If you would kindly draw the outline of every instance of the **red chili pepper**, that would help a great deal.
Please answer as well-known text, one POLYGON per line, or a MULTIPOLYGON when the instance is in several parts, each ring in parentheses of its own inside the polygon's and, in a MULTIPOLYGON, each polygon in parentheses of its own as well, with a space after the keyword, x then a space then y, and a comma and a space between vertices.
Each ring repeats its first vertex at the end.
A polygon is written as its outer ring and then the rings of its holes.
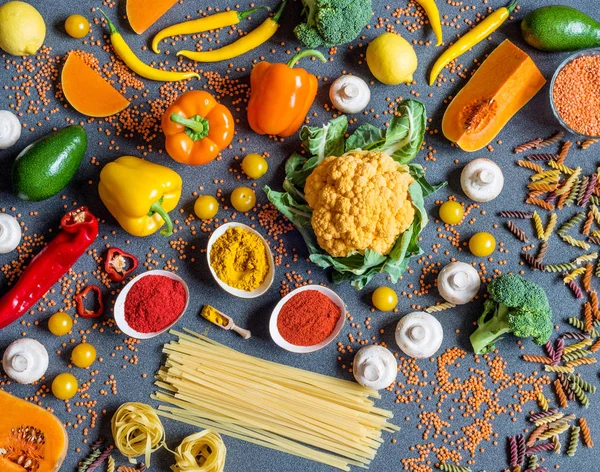
POLYGON ((136 257, 131 254, 125 252, 118 248, 110 248, 107 254, 104 266, 107 273, 112 281, 119 282, 123 281, 126 277, 136 269, 138 265, 138 261, 136 257))
POLYGON ((100 288, 95 285, 88 285, 74 297, 78 315, 84 318, 96 318, 102 315, 104 308, 102 293, 100 288), (96 309, 90 310, 85 308, 85 299, 93 291, 95 298, 95 305, 96 309))
POLYGON ((0 330, 16 320, 26 312, 65 274, 87 249, 97 236, 98 232, 98 222, 96 217, 84 206, 66 214, 61 220, 61 230, 55 238, 33 258, 17 282, 0 300, 0 330))

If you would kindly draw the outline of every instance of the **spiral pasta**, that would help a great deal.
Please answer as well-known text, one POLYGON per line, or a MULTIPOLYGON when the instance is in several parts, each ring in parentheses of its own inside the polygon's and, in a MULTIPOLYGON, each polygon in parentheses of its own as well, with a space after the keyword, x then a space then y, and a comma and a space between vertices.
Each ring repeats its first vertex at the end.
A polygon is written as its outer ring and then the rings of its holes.
POLYGON ((530 447, 537 441, 540 436, 546 432, 549 428, 547 424, 543 424, 539 426, 531 433, 526 443, 527 446, 530 447))
POLYGON ((533 171, 537 173, 540 173, 544 171, 544 170, 540 165, 536 163, 531 161, 519 160, 518 162, 517 160, 517 165, 521 167, 526 168, 533 171))
POLYGON ((533 219, 534 225, 538 239, 543 239, 544 231, 543 224, 541 218, 538 213, 534 211, 533 215, 533 219))
POLYGON ((507 223, 507 227, 511 233, 517 237, 520 241, 524 242, 528 242, 530 240, 529 239, 523 230, 520 229, 513 221, 509 220, 507 223))
POLYGON ((567 397, 561 384, 559 380, 555 379, 553 385, 554 383, 555 391, 556 395, 558 398, 560 406, 564 408, 568 407, 568 404, 567 397))
POLYGON ((561 225, 557 232, 559 235, 566 234, 569 230, 573 228, 580 223, 585 217, 585 212, 579 212, 574 215, 571 218, 561 225))
POLYGON ((549 403, 547 399, 543 394, 542 392, 539 392, 537 397, 537 401, 540 408, 544 411, 548 411, 549 407, 549 403))
POLYGON ((579 426, 581 430, 583 441, 586 447, 590 448, 594 446, 593 440, 592 438, 590 429, 586 419, 584 417, 580 417, 579 420, 579 426))
POLYGON ((573 374, 570 374, 568 377, 569 381, 576 383, 586 392, 594 394, 596 391, 596 386, 588 382, 573 374))
POLYGON ((563 361, 567 363, 566 366, 569 362, 573 361, 586 357, 591 356, 592 352, 588 350, 580 350, 569 353, 563 355, 563 361))
POLYGON ((527 151, 531 149, 537 149, 537 148, 544 140, 541 138, 537 138, 535 139, 519 145, 514 148, 513 151, 515 154, 527 151))
POLYGON ((582 285, 584 289, 587 293, 592 291, 591 280, 593 276, 593 265, 589 263, 585 266, 584 276, 582 278, 582 285))
POLYGON ((555 206, 556 205, 547 202, 541 199, 533 197, 530 197, 526 199, 526 203, 535 205, 541 208, 548 210, 554 210, 555 206))
POLYGON ((588 191, 590 181, 588 176, 583 176, 581 180, 581 186, 578 193, 577 200, 577 205, 582 206, 583 201, 588 191))
POLYGON ((570 386, 576 398, 585 408, 589 408, 589 398, 583 390, 578 384, 574 382, 570 382, 570 386))
POLYGON ((567 455, 571 457, 575 455, 578 447, 580 432, 580 427, 574 425, 571 429, 567 451, 567 455))
POLYGON ((563 164, 567 156, 572 145, 572 141, 566 140, 562 145, 560 151, 558 155, 558 160, 557 158, 558 163, 563 164))
POLYGON ((598 142, 598 139, 593 139, 589 138, 591 139, 586 139, 586 140, 582 142, 581 147, 582 150, 585 150, 592 146, 594 143, 598 142))
POLYGON ((558 178, 560 174, 560 171, 556 169, 552 169, 550 170, 546 170, 539 173, 537 173, 531 176, 530 179, 535 182, 536 181, 542 181, 549 178, 558 178))
POLYGON ((585 267, 580 267, 573 270, 569 273, 563 277, 563 281, 566 285, 567 284, 571 281, 575 280, 578 276, 582 275, 585 271, 585 267))
POLYGON ((425 312, 430 313, 442 312, 448 309, 454 308, 457 306, 456 305, 450 302, 444 302, 434 305, 430 306, 424 309, 425 312))
POLYGON ((554 447, 554 451, 556 454, 560 454, 562 446, 559 435, 553 435, 551 439, 553 443, 554 447))
POLYGON ((165 430, 159 418, 154 409, 150 406, 142 403, 131 402, 122 404, 117 410, 113 416, 111 423, 112 435, 116 446, 120 452, 131 460, 136 457, 144 455, 145 462, 149 467, 151 454, 165 445, 165 430))
POLYGON ((531 219, 533 217, 533 213, 531 212, 515 211, 501 211, 499 214, 500 217, 507 218, 527 219, 531 219))
POLYGON ((582 255, 581 255, 576 258, 575 258, 573 262, 578 265, 587 262, 591 262, 597 259, 598 258, 598 254, 597 252, 594 252, 582 255))
POLYGON ((116 466, 114 458, 112 456, 108 456, 107 461, 107 467, 106 472, 115 472, 115 466, 116 466))
POLYGON ((547 372, 562 373, 573 373, 574 371, 573 367, 563 366, 556 366, 546 365, 545 367, 545 371, 547 372))
POLYGON ((572 263, 562 263, 558 264, 546 265, 546 267, 545 271, 550 272, 565 272, 570 271, 576 268, 576 264, 571 262, 572 263))
POLYGON ((543 232, 542 238, 540 238, 544 241, 548 241, 557 224, 557 215, 556 213, 552 213, 549 220, 548 224, 543 232))
POLYGON ((552 159, 548 161, 548 165, 552 168, 558 170, 563 174, 567 175, 571 175, 575 173, 576 171, 577 170, 566 166, 563 164, 557 162, 557 160, 552 159))
POLYGON ((525 354, 522 357, 522 359, 528 362, 545 364, 549 365, 552 364, 552 359, 548 357, 544 356, 525 354))
POLYGON ((551 192, 555 190, 558 186, 558 182, 551 183, 539 181, 540 182, 534 182, 528 185, 528 188, 531 190, 543 192, 551 192))
POLYGON ((592 310, 589 302, 584 303, 584 322, 586 331, 590 332, 593 328, 592 310))
POLYGON ((586 365, 591 365, 597 363, 597 359, 595 358, 586 357, 582 358, 570 361, 565 364, 565 367, 572 368, 581 366, 586 365))
POLYGON ((563 234, 559 235, 563 241, 570 245, 574 247, 577 247, 585 250, 589 250, 590 246, 586 241, 577 239, 569 235, 563 234))
POLYGON ((561 188, 556 190, 556 195, 561 195, 569 192, 575 186, 575 182, 579 180, 579 176, 581 173, 581 169, 582 168, 578 167, 570 174, 565 183, 561 188))
POLYGON ((205 430, 186 437, 174 452, 176 464, 170 467, 173 472, 221 472, 224 470, 226 454, 226 447, 219 433, 214 432, 210 430, 205 430))

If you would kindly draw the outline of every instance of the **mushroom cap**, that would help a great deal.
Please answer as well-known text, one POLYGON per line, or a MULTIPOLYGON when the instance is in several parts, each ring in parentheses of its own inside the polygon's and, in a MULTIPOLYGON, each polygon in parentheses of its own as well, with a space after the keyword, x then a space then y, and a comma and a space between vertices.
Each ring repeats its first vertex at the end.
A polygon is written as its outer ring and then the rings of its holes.
POLYGON ((419 311, 410 313, 401 318, 396 327, 395 338, 398 345, 403 352, 407 355, 414 358, 427 358, 432 356, 441 346, 443 339, 443 330, 441 325, 438 320, 429 313, 419 311))
POLYGON ((438 275, 437 282, 439 293, 445 300, 456 305, 460 305, 470 302, 477 294, 481 285, 480 277, 476 269, 470 265, 459 261, 450 263, 443 268, 438 275))
POLYGON ((17 220, 12 216, 5 213, 0 213, 0 254, 3 254, 11 252, 19 245, 22 233, 21 228, 17 220))
POLYGON ((29 384, 37 381, 44 375, 48 367, 49 361, 48 354, 44 346, 36 340, 28 338, 23 338, 15 341, 8 346, 3 355, 2 364, 5 371, 8 376, 17 382, 23 384, 29 384))
POLYGON ((329 90, 329 96, 332 103, 340 112, 350 114, 358 113, 364 109, 369 103, 371 94, 369 86, 364 80, 359 77, 351 75, 342 75, 333 82, 329 90))
POLYGON ((473 160, 465 166, 461 174, 461 186, 464 193, 472 200, 478 202, 487 202, 493 200, 501 193, 504 183, 504 178, 501 168, 494 162, 485 158, 479 158, 473 160))
POLYGON ((370 345, 362 348, 355 354, 353 365, 353 371, 356 381, 364 387, 380 390, 389 386, 394 382, 397 374, 397 363, 393 354, 387 349, 381 346, 375 345, 370 345))

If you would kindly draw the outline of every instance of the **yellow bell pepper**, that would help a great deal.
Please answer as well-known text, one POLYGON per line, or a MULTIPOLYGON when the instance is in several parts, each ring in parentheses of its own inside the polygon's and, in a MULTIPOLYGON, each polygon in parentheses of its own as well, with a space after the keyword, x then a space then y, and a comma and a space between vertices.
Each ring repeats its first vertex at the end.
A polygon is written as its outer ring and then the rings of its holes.
POLYGON ((152 163, 133 156, 123 156, 107 164, 100 173, 100 180, 98 189, 101 200, 125 231, 134 236, 145 236, 155 233, 165 222, 167 227, 161 231, 161 235, 168 236, 172 235, 173 225, 168 213, 175 208, 179 201, 182 189, 182 179, 176 172, 164 166, 152 163))

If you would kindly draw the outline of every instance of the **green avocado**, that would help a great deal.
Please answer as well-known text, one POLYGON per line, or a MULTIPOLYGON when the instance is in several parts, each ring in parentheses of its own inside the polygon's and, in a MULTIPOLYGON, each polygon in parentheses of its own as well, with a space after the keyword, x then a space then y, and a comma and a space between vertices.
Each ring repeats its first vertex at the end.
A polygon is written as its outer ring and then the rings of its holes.
POLYGON ((57 194, 66 187, 75 175, 81 163, 87 148, 87 134, 81 126, 69 126, 58 131, 43 137, 26 147, 17 157, 12 166, 12 183, 15 194, 21 199, 31 201, 39 201, 47 199, 57 194))
POLYGON ((533 47, 545 51, 572 51, 600 46, 600 23, 577 9, 567 6, 553 5, 540 8, 529 13, 521 22, 521 29, 522 35, 526 42, 533 47))

